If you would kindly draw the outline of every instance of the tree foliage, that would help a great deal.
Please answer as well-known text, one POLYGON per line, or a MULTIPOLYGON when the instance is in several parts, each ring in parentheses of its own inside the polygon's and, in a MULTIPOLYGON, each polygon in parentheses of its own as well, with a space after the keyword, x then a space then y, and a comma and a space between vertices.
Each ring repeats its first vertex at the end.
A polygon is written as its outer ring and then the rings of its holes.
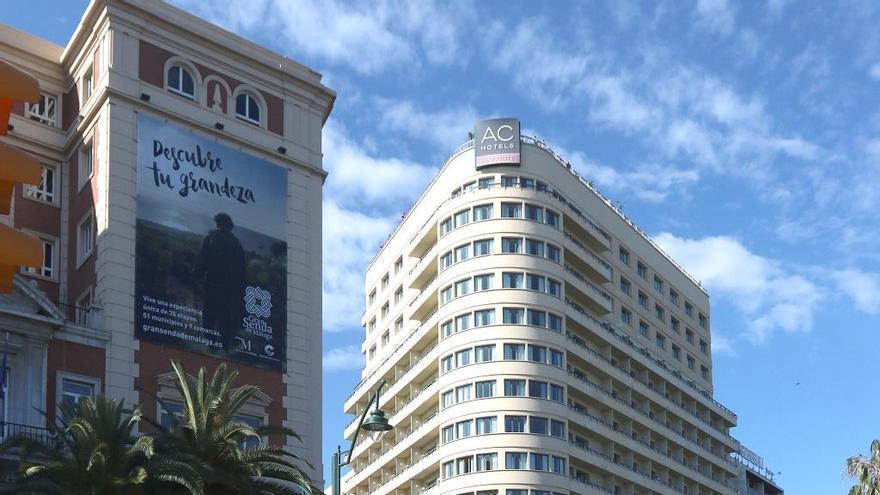
POLYGON ((849 495, 880 495, 880 440, 874 440, 871 445, 870 457, 866 457, 861 454, 848 458, 846 470, 848 475, 856 479, 856 484, 849 490, 849 495))

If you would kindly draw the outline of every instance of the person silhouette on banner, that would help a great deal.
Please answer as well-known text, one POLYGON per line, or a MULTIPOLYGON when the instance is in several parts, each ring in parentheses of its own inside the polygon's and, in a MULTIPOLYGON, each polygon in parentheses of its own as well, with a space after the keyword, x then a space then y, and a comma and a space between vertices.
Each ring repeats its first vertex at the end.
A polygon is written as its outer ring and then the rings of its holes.
POLYGON ((203 326, 220 333, 224 350, 228 353, 233 352, 236 338, 242 326, 242 322, 246 276, 244 249, 241 243, 232 231, 234 227, 233 221, 229 215, 221 212, 215 215, 214 219, 216 226, 203 240, 200 255, 195 271, 196 278, 204 283, 203 300, 203 326))

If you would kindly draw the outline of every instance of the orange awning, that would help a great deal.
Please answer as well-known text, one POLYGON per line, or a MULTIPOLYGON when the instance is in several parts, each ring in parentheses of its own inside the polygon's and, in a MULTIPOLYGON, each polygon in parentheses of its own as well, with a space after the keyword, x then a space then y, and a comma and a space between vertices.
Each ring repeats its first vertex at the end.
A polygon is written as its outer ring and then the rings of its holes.
POLYGON ((11 191, 15 184, 20 183, 35 185, 40 185, 42 171, 39 161, 31 155, 11 145, 0 142, 0 194, 0 214, 8 214, 10 209, 11 191))
POLYGON ((0 224, 0 266, 4 265, 19 266, 17 265, 32 266, 40 266, 43 260, 42 243, 35 237, 9 226, 4 224, 0 224))
POLYGON ((35 103, 39 101, 39 84, 37 79, 23 71, 0 59, 0 135, 5 135, 8 131, 8 121, 13 101, 22 101, 35 103))

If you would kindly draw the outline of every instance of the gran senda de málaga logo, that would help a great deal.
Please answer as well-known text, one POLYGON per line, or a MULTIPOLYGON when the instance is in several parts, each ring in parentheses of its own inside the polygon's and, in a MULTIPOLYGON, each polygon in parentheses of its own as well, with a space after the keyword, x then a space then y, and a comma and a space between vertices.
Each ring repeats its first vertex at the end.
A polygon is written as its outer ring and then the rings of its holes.
POLYGON ((272 305, 271 298, 271 294, 267 291, 259 287, 247 286, 245 296, 245 307, 247 312, 259 317, 268 318, 271 314, 272 305))

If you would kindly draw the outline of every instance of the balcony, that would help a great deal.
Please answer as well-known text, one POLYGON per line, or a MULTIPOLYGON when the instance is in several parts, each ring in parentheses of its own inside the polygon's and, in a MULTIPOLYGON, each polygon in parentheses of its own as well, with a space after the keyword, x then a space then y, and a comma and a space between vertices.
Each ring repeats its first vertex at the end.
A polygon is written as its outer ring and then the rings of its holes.
POLYGON ((576 279, 574 282, 566 279, 566 296, 573 300, 582 302, 589 309, 601 315, 603 315, 613 312, 613 299, 608 293, 596 286, 585 278, 583 274, 574 269, 566 263, 564 266, 565 271, 576 279))
POLYGON ((13 437, 20 437, 39 442, 45 445, 51 445, 61 449, 62 443, 57 434, 44 427, 21 424, 9 422, 4 422, 0 421, 0 440, 6 440, 13 437))
POLYGON ((607 283, 612 281, 612 274, 613 270, 610 264, 602 259, 594 253, 582 243, 566 231, 563 233, 568 242, 566 248, 565 261, 586 274, 602 283, 607 283))

